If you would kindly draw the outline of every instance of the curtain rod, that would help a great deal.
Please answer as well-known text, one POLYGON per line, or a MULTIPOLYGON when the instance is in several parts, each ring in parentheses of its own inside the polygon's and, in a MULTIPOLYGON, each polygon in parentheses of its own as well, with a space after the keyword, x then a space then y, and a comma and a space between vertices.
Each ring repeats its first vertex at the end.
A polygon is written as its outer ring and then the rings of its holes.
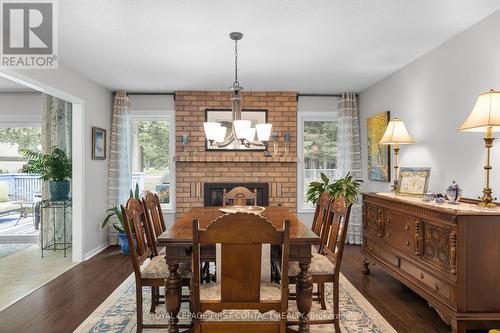
MULTIPOLYGON (((300 97, 342 97, 342 94, 335 94, 321 93, 317 94, 313 93, 298 93, 297 95, 300 97)), ((127 92, 127 95, 175 95, 175 92, 135 92, 131 91, 133 92, 127 92)), ((117 91, 113 91, 113 95, 115 95, 117 91)))

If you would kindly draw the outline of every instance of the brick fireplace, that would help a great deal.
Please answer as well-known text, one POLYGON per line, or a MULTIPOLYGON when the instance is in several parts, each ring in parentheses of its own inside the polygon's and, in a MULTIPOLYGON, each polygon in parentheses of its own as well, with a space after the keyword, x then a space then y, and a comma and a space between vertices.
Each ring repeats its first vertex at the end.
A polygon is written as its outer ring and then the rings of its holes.
POLYGON ((293 92, 243 92, 243 109, 266 109, 269 123, 273 123, 273 132, 278 132, 281 156, 265 157, 263 151, 205 151, 205 138, 202 124, 205 120, 205 109, 231 109, 230 92, 208 91, 177 91, 176 96, 176 212, 183 213, 191 207, 204 207, 204 183, 267 183, 269 204, 274 206, 281 205, 296 211, 296 170, 297 142, 296 138, 297 118, 297 94, 293 92), (285 157, 283 151, 283 137, 286 132, 290 133, 290 148, 289 155, 285 157), (184 146, 179 138, 183 135, 189 135, 188 144, 184 146))

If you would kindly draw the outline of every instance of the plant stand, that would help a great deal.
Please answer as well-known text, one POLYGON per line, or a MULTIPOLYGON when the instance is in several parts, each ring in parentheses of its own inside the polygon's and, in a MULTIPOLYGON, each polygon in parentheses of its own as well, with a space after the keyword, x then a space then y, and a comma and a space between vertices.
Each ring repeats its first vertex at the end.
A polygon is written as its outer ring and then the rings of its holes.
POLYGON ((40 207, 40 227, 41 255, 43 259, 43 251, 46 250, 54 250, 52 251, 63 250, 64 252, 64 257, 66 257, 67 249, 72 248, 72 243, 70 239, 69 242, 66 238, 67 224, 66 214, 68 209, 71 210, 72 206, 72 202, 70 198, 69 200, 62 201, 42 200, 40 207), (47 212, 47 210, 52 210, 54 218, 52 222, 53 232, 52 242, 48 241, 48 244, 44 244, 44 216, 47 212), (57 216, 57 211, 62 211, 63 219, 62 227, 63 229, 63 238, 62 242, 57 242, 57 226, 56 222, 57 216))

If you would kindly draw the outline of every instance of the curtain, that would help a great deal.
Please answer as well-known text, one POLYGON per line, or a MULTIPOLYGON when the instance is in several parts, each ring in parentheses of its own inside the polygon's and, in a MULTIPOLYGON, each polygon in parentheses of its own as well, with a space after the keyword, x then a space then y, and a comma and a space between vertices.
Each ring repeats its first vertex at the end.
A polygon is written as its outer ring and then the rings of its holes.
MULTIPOLYGON (((349 171, 356 178, 361 178, 361 155, 360 142, 359 115, 356 94, 351 92, 343 94, 338 103, 338 145, 338 168, 341 176, 345 176, 349 171)), ((361 244, 362 240, 361 203, 360 197, 357 202, 353 204, 351 211, 347 236, 347 243, 352 244, 361 244)))
MULTIPOLYGON (((42 127, 41 134, 42 152, 48 154, 52 152, 54 148, 61 148, 67 155, 70 159, 72 155, 72 104, 60 99, 46 94, 42 94, 42 127)), ((62 243, 64 239, 64 230, 66 230, 66 242, 71 242, 72 238, 72 214, 71 209, 67 209, 64 217, 63 209, 45 209, 43 217, 43 244, 62 243), (66 218, 66 229, 63 225, 65 216, 66 218)), ((43 199, 49 199, 48 186, 48 182, 44 182, 42 186, 42 193, 43 199)))
MULTIPOLYGON (((131 148, 131 129, 128 96, 124 90, 118 90, 113 101, 112 112, 112 120, 110 142, 110 157, 108 173, 108 207, 116 205, 125 204, 129 197, 129 193, 131 186, 131 164, 130 160, 131 148)), ((109 227, 108 240, 110 244, 117 244, 116 230, 111 225, 119 222, 115 219, 109 222, 109 227)))

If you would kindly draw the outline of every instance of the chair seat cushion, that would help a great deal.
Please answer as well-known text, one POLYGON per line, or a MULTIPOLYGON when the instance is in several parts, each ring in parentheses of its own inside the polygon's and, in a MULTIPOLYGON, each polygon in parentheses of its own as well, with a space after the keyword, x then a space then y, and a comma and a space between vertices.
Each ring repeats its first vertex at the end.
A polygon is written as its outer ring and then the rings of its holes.
MULTIPOLYGON (((168 266, 165 260, 165 256, 161 255, 154 257, 142 267, 141 274, 142 278, 155 279, 163 279, 168 277, 169 273, 168 266)), ((181 278, 191 278, 191 269, 189 264, 185 263, 180 263, 179 265, 178 272, 181 278)))
MULTIPOLYGON (((312 253, 311 263, 308 272, 312 275, 333 275, 335 270, 334 264, 326 257, 322 255, 317 253, 312 253)), ((289 267, 288 276, 293 276, 293 277, 297 276, 300 271, 300 268, 298 262, 290 262, 289 267)))
MULTIPOLYGON (((278 284, 270 282, 262 282, 260 289, 260 301, 269 300, 281 300, 281 286, 278 284)), ((200 285, 200 300, 210 300, 221 301, 221 291, 219 283, 207 283, 200 285)))

